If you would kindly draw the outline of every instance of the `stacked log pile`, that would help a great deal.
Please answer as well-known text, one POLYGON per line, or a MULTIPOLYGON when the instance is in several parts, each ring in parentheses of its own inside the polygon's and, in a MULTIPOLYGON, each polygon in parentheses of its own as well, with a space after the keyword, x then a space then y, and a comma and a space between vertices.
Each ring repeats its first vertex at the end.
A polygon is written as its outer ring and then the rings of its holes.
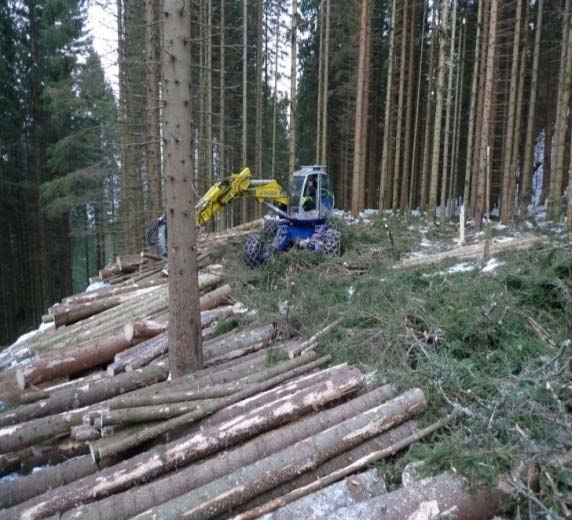
MULTIPOLYGON (((365 390, 362 372, 346 364, 331 365, 331 356, 320 356, 315 350, 319 340, 339 324, 333 321, 308 339, 280 336, 274 323, 252 325, 242 318, 243 328, 214 336, 217 320, 245 310, 235 302, 219 271, 205 267, 200 275, 204 368, 186 377, 170 380, 168 370, 168 296, 160 260, 146 257, 123 258, 99 274, 110 282, 106 287, 68 298, 50 310, 52 327, 18 343, 4 354, 5 362, 16 365, 0 373, 3 400, 10 399, 11 407, 0 413, 0 476, 0 517, 5 518, 185 518, 256 517, 341 479, 403 449, 447 422, 420 429, 413 419, 427 406, 423 392, 415 387, 398 395, 392 384, 365 390)), ((220 238, 202 239, 205 249, 220 238)))

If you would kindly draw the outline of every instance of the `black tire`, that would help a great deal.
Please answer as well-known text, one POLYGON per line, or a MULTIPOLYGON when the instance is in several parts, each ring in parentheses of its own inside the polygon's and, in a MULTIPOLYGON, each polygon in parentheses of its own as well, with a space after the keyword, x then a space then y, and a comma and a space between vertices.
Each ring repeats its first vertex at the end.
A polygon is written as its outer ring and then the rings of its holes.
POLYGON ((261 235, 258 234, 248 235, 244 244, 244 260, 247 265, 252 268, 257 267, 261 264, 262 260, 262 247, 263 241, 261 235))
POLYGON ((339 231, 331 228, 326 230, 323 240, 323 249, 324 253, 328 256, 341 256, 341 235, 339 231))
POLYGON ((263 231, 263 235, 266 237, 271 239, 275 237, 276 234, 278 229, 278 221, 277 221, 273 219, 265 219, 264 222, 263 231))

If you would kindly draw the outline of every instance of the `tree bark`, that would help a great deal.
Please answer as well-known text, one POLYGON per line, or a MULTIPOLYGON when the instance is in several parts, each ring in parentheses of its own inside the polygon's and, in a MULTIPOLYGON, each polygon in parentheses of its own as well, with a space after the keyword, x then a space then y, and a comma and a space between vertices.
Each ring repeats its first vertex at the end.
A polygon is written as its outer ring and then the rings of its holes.
POLYGON ((295 443, 334 426, 390 399, 395 391, 388 385, 377 389, 352 400, 299 421, 261 435, 232 450, 226 451, 215 459, 192 465, 162 479, 156 480, 142 486, 135 487, 95 503, 86 505, 64 514, 62 520, 68 520, 72 518, 81 518, 87 520, 106 520, 112 516, 116 518, 128 518, 159 504, 186 493, 233 471, 264 458, 295 443))
POLYGON ((147 175, 149 187, 149 193, 150 211, 149 220, 153 221, 161 215, 162 211, 161 159, 160 147, 159 94, 159 56, 158 52, 159 40, 159 26, 160 22, 156 8, 156 0, 145 0, 145 22, 146 30, 145 45, 146 67, 146 155, 147 175))
POLYGON ((288 406, 273 406, 269 409, 249 414, 239 421, 233 421, 232 425, 226 423, 179 441, 159 447, 100 471, 96 474, 44 494, 5 512, 10 516, 24 515, 31 520, 63 512, 87 501, 96 500, 125 489, 131 486, 159 476, 165 473, 217 452, 242 439, 248 438, 276 427, 319 407, 323 406, 355 391, 359 385, 359 378, 351 376, 332 384, 319 385, 300 392, 288 400, 288 406))
POLYGON ((487 179, 487 172, 490 165, 489 163, 487 150, 490 146, 490 127, 493 116, 492 112, 493 102, 493 86, 495 63, 497 33, 498 3, 492 0, 491 5, 486 66, 483 113, 482 120, 482 133, 480 145, 480 154, 475 216, 475 231, 480 232, 482 228, 482 222, 488 203, 486 195, 487 179))
POLYGON ((404 0, 402 5, 401 42, 400 72, 398 94, 396 140, 394 158, 393 185, 392 209, 395 214, 399 208, 399 193, 401 174, 401 159, 402 153, 401 149, 404 99, 404 91, 406 68, 406 54, 407 42, 408 20, 408 0, 404 0))
POLYGON ((447 33, 449 6, 449 1, 442 1, 442 7, 440 27, 440 41, 439 54, 438 73, 436 91, 436 103, 434 125, 432 157, 429 196, 429 217, 434 223, 436 220, 436 213, 437 195, 439 176, 439 170, 441 150, 441 137, 444 83, 445 79, 447 40, 447 33))
POLYGON ((360 33, 359 55, 358 62, 357 94, 356 98, 355 119, 354 144, 352 186, 351 211, 354 216, 358 216, 360 211, 363 210, 360 204, 362 197, 360 190, 362 183, 362 178, 365 174, 363 167, 365 162, 362 145, 364 118, 363 108, 366 85, 365 84, 365 78, 367 65, 366 60, 368 40, 367 39, 367 15, 369 8, 369 0, 361 0, 360 33))
POLYGON ((166 195, 170 273, 169 280, 170 309, 169 330, 169 361, 172 377, 176 378, 202 367, 202 341, 200 315, 195 216, 195 196, 192 183, 188 181, 188 170, 192 171, 193 157, 192 141, 191 60, 189 48, 190 22, 189 4, 181 0, 166 0, 164 4, 165 47, 164 66, 164 129, 165 167, 168 174, 166 181, 166 195))
POLYGON ((211 518, 226 511, 261 493, 269 490, 303 473, 313 470, 333 456, 348 450, 388 430, 424 409, 426 405, 425 397, 420 390, 415 389, 329 429, 252 464, 246 468, 242 468, 191 492, 151 509, 140 515, 141 519, 160 517, 165 518, 211 518))
MULTIPOLYGON (((447 198, 447 191, 449 175, 449 151, 450 133, 451 111, 453 83, 453 69, 456 63, 458 69, 458 63, 455 59, 455 48, 457 24, 457 6, 458 2, 453 2, 452 32, 449 50, 449 64, 446 98, 446 109, 443 154, 443 160, 442 173, 440 206, 441 204, 440 223, 441 229, 445 229, 447 213, 446 214, 447 198)), ((451 166, 451 173, 450 177, 452 178, 452 173, 453 169, 451 166)))
POLYGON ((387 80, 386 85, 385 115, 384 120, 383 145, 382 160, 381 165, 379 198, 378 205, 380 211, 384 209, 384 202, 389 183, 388 173, 390 168, 390 163, 389 159, 391 146, 390 123, 393 116, 393 91, 392 93, 393 81, 394 51, 395 39, 396 11, 396 0, 393 0, 392 4, 390 33, 387 80))
POLYGON ((471 94, 469 114, 469 122, 467 142, 467 150, 465 168, 465 176, 463 194, 463 204, 465 207, 465 214, 467 214, 469 208, 471 179, 471 173, 473 165, 473 154, 475 150, 474 146, 475 118, 475 114, 477 107, 477 102, 478 96, 477 92, 479 77, 480 53, 482 36, 481 35, 482 30, 483 8, 483 2, 478 2, 477 29, 475 43, 475 52, 473 62, 473 70, 471 88, 471 94))
POLYGON ((535 23, 535 39, 533 55, 532 75, 530 89, 530 96, 528 106, 528 113, 524 154, 523 169, 521 178, 520 195, 520 218, 526 218, 528 204, 531 202, 530 183, 531 185, 531 174, 534 163, 534 133, 536 110, 536 103, 538 83, 538 76, 542 28, 543 10, 544 0, 538 0, 537 5, 537 15, 535 23))
POLYGON ((322 133, 321 142, 321 156, 318 164, 327 165, 327 148, 328 126, 328 109, 329 87, 329 59, 330 37, 330 6, 331 0, 326 0, 325 27, 325 36, 323 52, 324 53, 323 64, 323 83, 322 106, 322 120, 321 129, 322 133))
POLYGON ((292 0, 291 50, 290 85, 290 126, 289 155, 289 180, 291 181, 295 169, 296 143, 296 118, 297 78, 297 27, 297 0, 292 0))
MULTIPOLYGON (((297 358, 294 363, 290 363, 296 365, 291 371, 283 372, 266 380, 247 386, 236 393, 225 397, 205 401, 187 413, 161 423, 155 426, 151 426, 131 436, 100 447, 96 452, 92 452, 93 460, 98 461, 116 455, 176 429, 190 424, 206 417, 221 409, 254 396, 306 371, 311 370, 327 361, 323 358, 307 364, 304 358, 297 358)), ((353 378, 356 374, 351 374, 353 378)))

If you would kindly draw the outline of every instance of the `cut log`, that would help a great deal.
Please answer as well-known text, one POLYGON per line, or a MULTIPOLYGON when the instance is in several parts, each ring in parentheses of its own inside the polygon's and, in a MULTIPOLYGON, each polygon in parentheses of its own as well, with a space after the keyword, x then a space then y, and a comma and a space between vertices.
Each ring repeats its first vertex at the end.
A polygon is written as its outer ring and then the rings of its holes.
POLYGON ((98 416, 95 420, 95 424, 100 428, 112 425, 128 425, 140 423, 144 423, 161 420, 166 420, 183 415, 197 408, 197 403, 191 402, 183 402, 179 403, 175 403, 164 405, 133 407, 135 408, 124 408, 116 410, 105 410, 98 413, 98 416))
POLYGON ((82 456, 35 472, 30 475, 0 484, 0 508, 8 508, 41 494, 47 491, 73 482, 81 478, 94 473, 99 470, 98 465, 93 462, 90 456, 82 456))
POLYGON ((212 291, 207 293, 200 297, 200 307, 201 311, 205 310, 209 310, 219 306, 224 303, 229 303, 232 291, 230 285, 226 284, 212 291))
MULTIPOLYGON (((249 375, 231 383, 215 385, 207 385, 199 379, 198 381, 191 379, 171 387, 166 392, 161 388, 152 394, 145 392, 140 392, 116 398, 110 406, 113 409, 126 408, 173 403, 182 401, 201 400, 227 396, 240 391, 253 384, 264 383, 271 379, 293 370, 316 360, 317 354, 312 354, 293 361, 283 362, 273 366, 249 375)), ((326 356, 319 360, 318 366, 325 364, 331 360, 331 356, 326 356)))
POLYGON ((266 457, 299 441, 323 431, 382 403, 393 397, 394 389, 387 385, 338 406, 264 434, 253 439, 233 450, 226 451, 218 457, 184 468, 162 479, 156 480, 142 486, 138 486, 95 503, 67 512, 62 519, 105 520, 112 518, 129 518, 154 506, 181 495, 233 471, 266 457))
POLYGON ((116 355, 112 364, 108 365, 107 372, 110 375, 115 375, 119 373, 127 371, 128 366, 131 371, 147 365, 154 359, 167 352, 168 348, 168 333, 164 332, 156 337, 150 339, 139 344, 134 347, 125 350, 116 355))
MULTIPOLYGON (((429 265, 441 262, 450 259, 478 258, 484 255, 485 243, 480 243, 461 247, 440 253, 419 257, 403 259, 400 265, 402 267, 412 267, 429 265)), ((526 236, 517 240, 501 242, 492 242, 489 254, 493 255, 508 251, 512 251, 525 250, 537 246, 546 245, 550 242, 546 237, 526 236)))
POLYGON ((13 472, 17 472, 24 475, 32 472, 34 468, 49 465, 55 465, 77 456, 89 454, 89 448, 87 443, 80 443, 66 439, 60 442, 40 444, 18 451, 0 455, 0 475, 5 475, 13 472))
MULTIPOLYGON (((146 387, 154 383, 167 379, 169 372, 165 364, 149 367, 86 384, 78 388, 72 387, 53 392, 48 399, 22 406, 0 414, 0 426, 16 425, 19 430, 26 427, 25 421, 29 421, 33 419, 44 418, 49 415, 100 402, 141 387, 146 387)), ((7 448, 2 445, 10 434, 11 427, 5 431, 0 429, 0 454, 20 448, 7 448)))
MULTIPOLYGON (((329 362, 330 356, 304 364, 299 363, 293 368, 262 382, 250 385, 236 393, 226 397, 204 401, 191 411, 185 414, 144 429, 130 437, 113 442, 99 448, 98 452, 92 451, 92 455, 95 461, 114 456, 133 448, 183 426, 190 424, 206 417, 221 409, 265 391, 287 380, 313 369, 322 364, 329 362)), ((350 375, 356 377, 355 370, 350 375)))
POLYGON ((471 492, 461 476, 450 474, 443 474, 436 477, 423 479, 410 487, 400 489, 355 505, 350 508, 343 508, 330 515, 331 520, 356 520, 364 518, 375 518, 381 520, 390 520, 398 518, 447 518, 451 516, 465 520, 480 520, 494 517, 513 496, 510 486, 506 482, 501 480, 501 484, 492 489, 480 488, 475 491, 471 492))
POLYGON ((334 457, 318 467, 315 471, 304 473, 280 486, 258 496, 237 508, 236 513, 245 512, 277 500, 276 504, 281 503, 281 497, 300 488, 313 483, 318 479, 323 479, 341 469, 374 452, 384 449, 397 443, 410 436, 415 435, 418 431, 417 422, 412 420, 393 428, 388 431, 360 444, 356 447, 334 457))
POLYGON ((96 500, 144 482, 221 450, 244 439, 272 429, 304 414, 338 400, 354 392, 359 387, 361 377, 349 376, 334 383, 322 384, 299 392, 280 405, 279 403, 258 413, 251 413, 238 420, 226 423, 176 442, 161 446, 70 484, 44 494, 5 511, 9 518, 22 516, 30 520, 41 518, 63 512, 86 502, 96 500))
POLYGON ((151 509, 140 515, 140 519, 160 518, 165 519, 191 518, 195 519, 210 518, 223 513, 263 492, 267 491, 305 472, 313 470, 333 456, 348 450, 404 421, 425 408, 426 402, 422 390, 414 389, 375 408, 269 456, 157 507, 151 509))
POLYGON ((125 338, 129 340, 129 341, 137 339, 146 339, 154 337, 161 333, 165 332, 166 328, 166 323, 164 323, 146 319, 141 320, 137 320, 126 323, 124 327, 124 332, 125 338))
POLYGON ((18 368, 16 372, 16 378, 19 389, 23 390, 28 386, 44 382, 62 376, 75 374, 111 361, 117 353, 133 345, 137 340, 127 339, 123 330, 95 341, 89 346, 69 350, 52 356, 46 360, 41 359, 18 368))
POLYGON ((233 351, 243 350, 244 351, 249 347, 256 344, 267 345, 273 337, 275 332, 275 328, 273 324, 268 325, 245 331, 236 332, 230 335, 212 340, 206 342, 203 347, 205 360, 216 358, 221 358, 233 351))
MULTIPOLYGON (((317 480, 313 480, 306 485, 295 489, 289 493, 238 516, 237 519, 244 520, 257 518, 287 504, 351 474, 362 469, 368 465, 395 454, 411 444, 436 431, 454 420, 456 416, 452 415, 445 418, 411 435, 399 440, 394 444, 385 447, 378 451, 372 452, 356 460, 349 465, 338 469, 317 480)), ((402 518, 398 515, 389 518, 402 518)))

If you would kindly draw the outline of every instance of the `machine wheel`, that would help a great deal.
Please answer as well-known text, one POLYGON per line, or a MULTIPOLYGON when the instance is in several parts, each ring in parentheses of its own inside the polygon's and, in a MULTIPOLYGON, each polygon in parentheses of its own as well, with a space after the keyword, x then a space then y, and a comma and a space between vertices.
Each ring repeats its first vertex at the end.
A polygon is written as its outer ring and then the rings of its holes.
POLYGON ((262 261, 262 245, 263 243, 261 235, 258 234, 248 235, 244 244, 244 260, 247 265, 254 268, 260 265, 262 261))
POLYGON ((341 256, 341 235, 339 231, 335 229, 330 228, 326 230, 323 240, 323 250, 326 255, 331 256, 341 256))
POLYGON ((263 235, 268 238, 274 238, 277 232, 278 226, 278 221, 273 219, 265 219, 264 222, 263 231, 263 235))

